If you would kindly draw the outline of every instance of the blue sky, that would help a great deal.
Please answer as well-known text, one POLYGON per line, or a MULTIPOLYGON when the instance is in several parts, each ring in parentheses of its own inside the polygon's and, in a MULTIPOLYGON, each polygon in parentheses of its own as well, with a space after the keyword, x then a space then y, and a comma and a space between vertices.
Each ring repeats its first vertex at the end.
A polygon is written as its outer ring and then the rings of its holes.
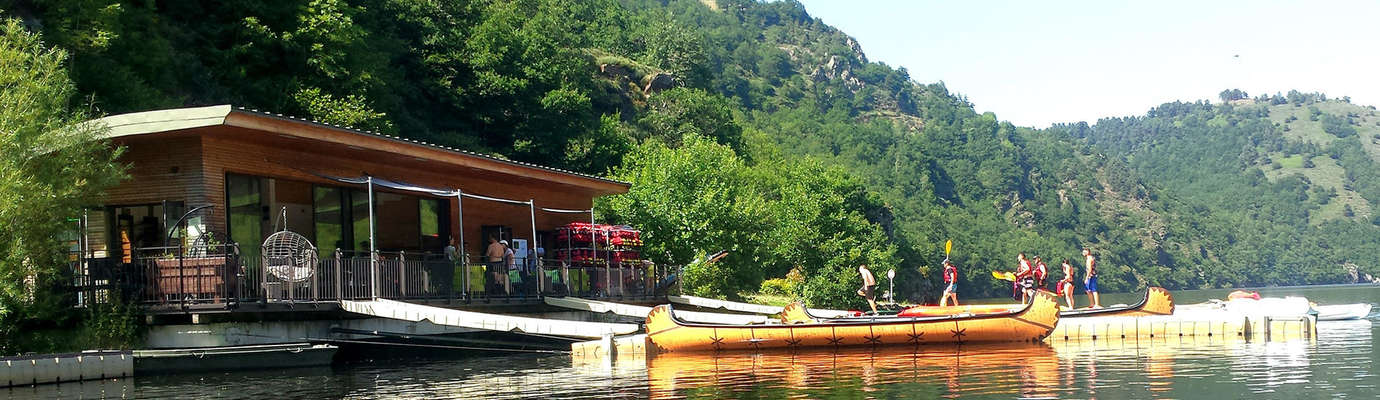
POLYGON ((990 111, 1018 125, 1044 127, 1056 122, 1093 121, 1101 117, 1139 115, 1162 103, 1177 100, 1215 99, 1222 89, 1240 88, 1252 95, 1293 90, 1325 92, 1330 97, 1350 96, 1355 104, 1380 105, 1380 1, 1073 1, 999 1, 801 0, 810 14, 858 39, 869 60, 907 69, 917 82, 944 82, 950 91, 967 96, 980 112, 990 111))

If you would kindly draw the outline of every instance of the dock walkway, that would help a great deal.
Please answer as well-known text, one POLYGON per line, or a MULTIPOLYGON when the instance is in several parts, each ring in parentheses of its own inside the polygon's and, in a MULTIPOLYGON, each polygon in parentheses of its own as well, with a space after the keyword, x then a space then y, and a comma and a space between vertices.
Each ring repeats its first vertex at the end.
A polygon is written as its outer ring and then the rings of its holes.
POLYGON ((464 311, 391 300, 379 299, 380 300, 359 301, 341 300, 341 309, 353 313, 393 319, 417 322, 425 320, 435 324, 507 332, 514 332, 591 339, 599 338, 609 335, 619 335, 633 333, 641 328, 636 324, 621 324, 521 317, 464 311))

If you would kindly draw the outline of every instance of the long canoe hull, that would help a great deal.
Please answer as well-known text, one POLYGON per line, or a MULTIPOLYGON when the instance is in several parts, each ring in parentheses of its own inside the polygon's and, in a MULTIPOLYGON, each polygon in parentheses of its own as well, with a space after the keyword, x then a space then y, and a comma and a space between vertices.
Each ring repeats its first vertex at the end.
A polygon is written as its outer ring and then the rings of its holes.
POLYGON ((669 305, 657 306, 647 317, 647 340, 649 352, 658 353, 702 351, 757 350, 779 348, 801 348, 910 345, 945 343, 1010 342, 1039 342, 1052 332, 1058 320, 1058 307, 1052 294, 1042 291, 1031 304, 1023 309, 1011 313, 960 317, 904 318, 891 317, 866 320, 853 319, 800 324, 734 325, 690 323, 676 319, 669 305))
MULTIPOLYGON (((1060 314, 1062 318, 1072 318, 1090 316, 1127 316, 1172 315, 1174 310, 1173 296, 1165 289, 1158 287, 1149 287, 1145 297, 1139 304, 1122 307, 1110 307, 1098 309, 1082 309, 1062 311, 1060 314)), ((995 305, 938 306, 920 306, 910 307, 900 312, 897 316, 908 317, 925 317, 966 314, 976 315, 1007 312, 1018 309, 1023 306, 1019 304, 1001 304, 995 305)))

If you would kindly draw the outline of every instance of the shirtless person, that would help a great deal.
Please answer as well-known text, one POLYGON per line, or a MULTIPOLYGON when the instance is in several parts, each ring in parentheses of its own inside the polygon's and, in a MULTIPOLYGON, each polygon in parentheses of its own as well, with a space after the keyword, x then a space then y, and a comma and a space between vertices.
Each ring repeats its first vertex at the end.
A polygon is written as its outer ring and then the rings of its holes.
POLYGON ((863 287, 857 291, 858 294, 866 299, 872 311, 873 316, 877 314, 877 309, 875 301, 875 288, 877 284, 874 276, 868 268, 866 264, 861 264, 858 269, 863 279, 863 287))
POLYGON ((1099 295, 1097 287, 1097 278, 1096 259, 1088 248, 1084 247, 1082 251, 1086 261, 1085 280, 1085 288, 1091 304, 1089 308, 1101 308, 1100 303, 1099 295))
POLYGON ((1073 268, 1068 259, 1064 259, 1061 265, 1065 277, 1056 283, 1056 294, 1060 295, 1065 297, 1068 308, 1071 310, 1075 308, 1074 297, 1074 288, 1073 284, 1074 278, 1073 268))
POLYGON ((502 287, 503 277, 507 274, 503 267, 505 250, 505 246, 498 241, 497 237, 491 235, 489 238, 489 244, 485 252, 486 270, 486 292, 489 294, 496 294, 502 292, 502 287))
POLYGON ((959 306, 956 291, 956 284, 957 274, 956 267, 947 258, 943 262, 944 267, 943 278, 946 284, 939 306, 945 306, 949 305, 949 300, 952 299, 952 306, 959 306))

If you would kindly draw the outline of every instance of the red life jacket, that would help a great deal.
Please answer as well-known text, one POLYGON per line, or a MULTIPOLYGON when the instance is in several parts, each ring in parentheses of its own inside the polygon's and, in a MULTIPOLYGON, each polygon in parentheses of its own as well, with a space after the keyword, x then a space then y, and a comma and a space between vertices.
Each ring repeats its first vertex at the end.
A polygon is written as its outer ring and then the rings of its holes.
POLYGON ((956 283, 956 267, 950 265, 945 267, 943 278, 945 283, 956 283))
POLYGON ((1034 279, 1043 287, 1046 278, 1047 270, 1046 264, 1042 262, 1037 263, 1034 272, 1033 271, 1034 279))

